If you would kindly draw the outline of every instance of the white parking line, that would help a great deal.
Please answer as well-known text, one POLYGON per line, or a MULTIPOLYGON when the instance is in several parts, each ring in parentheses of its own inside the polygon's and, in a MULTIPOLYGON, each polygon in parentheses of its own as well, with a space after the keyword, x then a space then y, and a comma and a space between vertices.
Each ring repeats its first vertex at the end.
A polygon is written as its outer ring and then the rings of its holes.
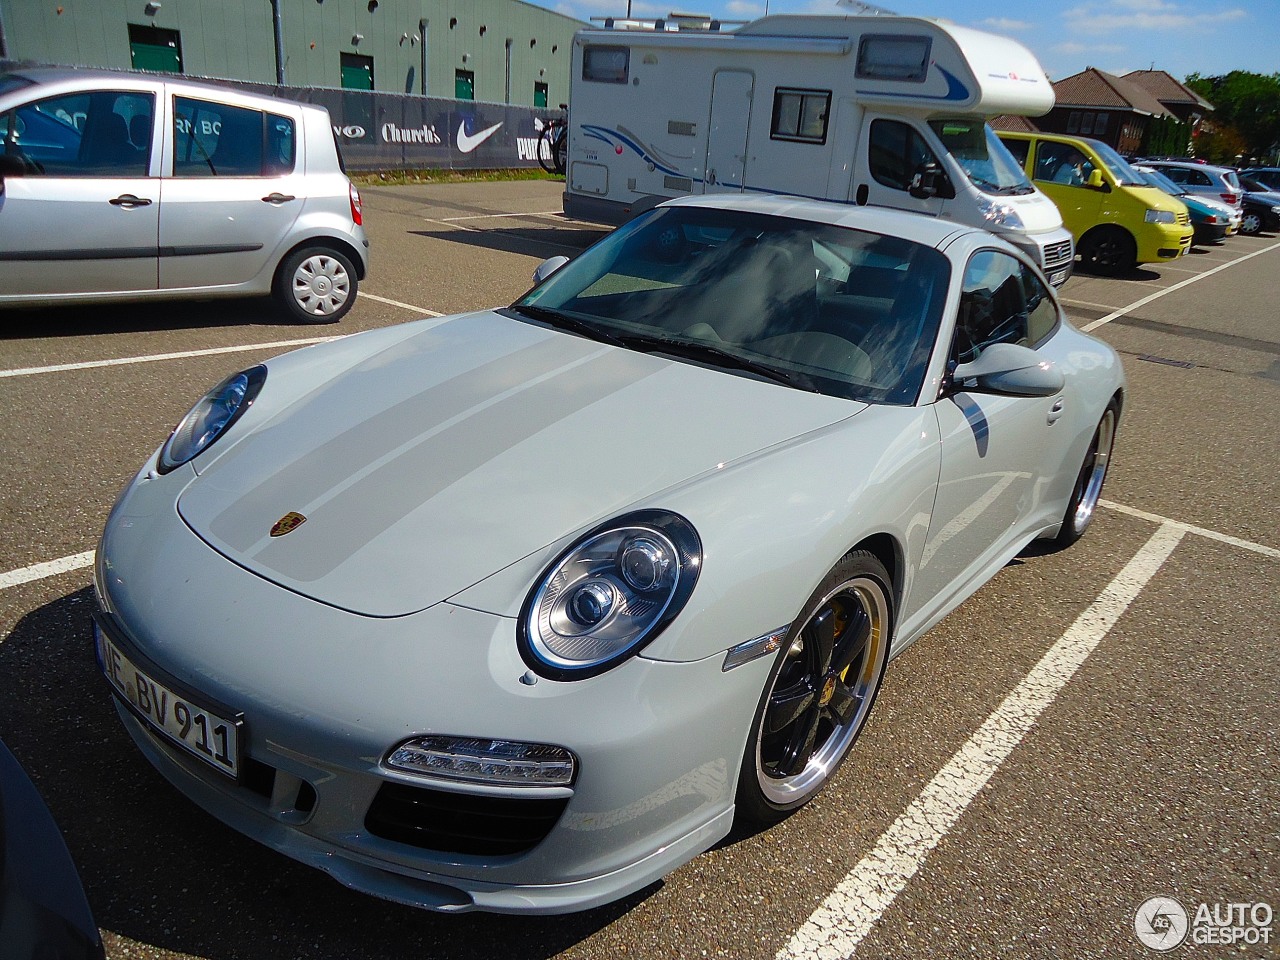
POLYGON ((442 218, 439 222, 450 223, 473 220, 528 217, 547 216, 564 216, 560 210, 554 211, 544 211, 524 213, 503 213, 465 216, 461 217, 442 218))
POLYGON ((271 350, 296 347, 335 340, 337 336, 249 344, 161 354, 147 355, 35 367, 0 370, 0 378, 20 377, 51 373, 172 360, 258 350, 271 350))
POLYGON ((1101 499, 1098 505, 1121 513, 1180 529, 1187 532, 1276 559, 1280 559, 1280 550, 1220 533, 1215 531, 1177 521, 1107 500, 1101 499))
POLYGON ((1245 262, 1255 257, 1280 249, 1280 242, 1278 242, 1218 266, 1172 285, 1159 290, 1082 327, 1085 332, 1090 332, 1110 322, 1128 314, 1134 310, 1166 295, 1213 275, 1232 266, 1245 262))
POLYGON ((25 583, 50 577, 89 566, 93 563, 94 550, 37 564, 0 574, 0 590, 7 589, 25 583))
MULTIPOLYGON (((346 334, 324 337, 306 338, 187 351, 42 366, 0 370, 0 378, 23 377, 44 374, 190 358, 259 350, 289 349, 338 339, 346 334)), ((401 308, 415 313, 438 318, 445 314, 418 306, 360 291, 358 297, 401 308)))
POLYGON ((871 930, 987 783, 1155 574, 1187 531, 1164 523, 1122 570, 948 762, 778 953, 777 960, 829 960, 852 957, 871 930))

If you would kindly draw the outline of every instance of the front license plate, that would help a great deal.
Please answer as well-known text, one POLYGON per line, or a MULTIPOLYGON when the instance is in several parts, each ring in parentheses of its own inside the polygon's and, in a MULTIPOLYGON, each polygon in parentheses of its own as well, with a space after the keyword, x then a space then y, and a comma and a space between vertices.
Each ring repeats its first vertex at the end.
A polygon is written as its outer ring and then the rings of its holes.
POLYGON ((154 730, 193 756, 232 778, 238 777, 239 753, 239 724, 177 693, 136 666, 95 624, 94 631, 103 673, 116 692, 134 708, 134 712, 154 730))
POLYGON ((1061 286, 1066 281, 1066 270, 1057 271, 1050 275, 1049 279, 1052 286, 1057 287, 1061 286))

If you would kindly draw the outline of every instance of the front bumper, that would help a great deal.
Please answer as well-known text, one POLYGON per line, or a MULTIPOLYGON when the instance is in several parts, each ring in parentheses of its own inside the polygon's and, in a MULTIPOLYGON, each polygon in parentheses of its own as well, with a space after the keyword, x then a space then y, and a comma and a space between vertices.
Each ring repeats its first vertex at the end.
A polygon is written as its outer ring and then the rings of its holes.
POLYGON ((246 763, 238 783, 154 735, 124 704, 117 705, 123 721, 145 756, 184 794, 232 827, 293 858, 324 870, 349 886, 390 900, 436 910, 553 913, 590 908, 642 888, 718 841, 731 827, 736 779, 750 724, 770 667, 767 657, 724 674, 721 655, 684 664, 635 658, 589 681, 529 683, 515 644, 515 620, 444 603, 407 617, 361 617, 294 594, 247 572, 198 540, 178 517, 173 506, 189 466, 165 477, 137 479, 114 509, 99 549, 98 585, 104 625, 131 656, 180 690, 243 713, 246 763), (428 849, 376 835, 369 812, 389 784, 441 794, 519 803, 527 799, 564 798, 567 802, 540 842, 519 854, 499 855, 428 849), (499 787, 431 780, 390 770, 382 762, 388 751, 407 738, 427 732, 564 745, 579 759, 577 777, 571 788, 499 787))

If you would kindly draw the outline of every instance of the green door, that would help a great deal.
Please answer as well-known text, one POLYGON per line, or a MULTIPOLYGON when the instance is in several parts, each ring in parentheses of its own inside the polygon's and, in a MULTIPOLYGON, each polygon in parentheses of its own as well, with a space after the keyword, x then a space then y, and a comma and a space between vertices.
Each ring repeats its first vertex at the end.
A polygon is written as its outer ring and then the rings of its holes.
POLYGON ((181 73, 181 59, 179 53, 174 47, 140 43, 130 43, 131 61, 132 67, 137 70, 173 73, 181 73))
POLYGON ((369 57, 343 53, 341 57, 341 87, 345 89, 368 90, 374 90, 373 71, 373 59, 369 57))
POLYGON ((455 70, 455 99, 462 100, 474 100, 474 75, 473 71, 455 70))

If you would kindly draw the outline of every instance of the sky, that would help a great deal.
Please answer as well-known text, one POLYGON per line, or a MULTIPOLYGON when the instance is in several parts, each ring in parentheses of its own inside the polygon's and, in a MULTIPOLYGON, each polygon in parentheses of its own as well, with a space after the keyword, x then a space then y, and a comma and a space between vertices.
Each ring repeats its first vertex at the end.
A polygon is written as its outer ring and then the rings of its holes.
MULTIPOLYGON (((1270 75, 1280 73, 1280 0, 1044 0, 874 0, 876 5, 902 15, 944 18, 959 24, 1016 38, 1034 53, 1052 80, 1072 75, 1092 66, 1120 76, 1134 69, 1161 69, 1182 80, 1192 72, 1211 77, 1239 70, 1270 75)), ((631 0, 633 17, 659 18, 673 11, 699 13, 727 19, 752 20, 766 13, 766 0, 631 0)), ((628 0, 532 0, 536 4, 583 20, 607 16, 623 17, 627 12, 628 0)), ((833 0, 767 0, 769 14, 841 12, 833 0)))

